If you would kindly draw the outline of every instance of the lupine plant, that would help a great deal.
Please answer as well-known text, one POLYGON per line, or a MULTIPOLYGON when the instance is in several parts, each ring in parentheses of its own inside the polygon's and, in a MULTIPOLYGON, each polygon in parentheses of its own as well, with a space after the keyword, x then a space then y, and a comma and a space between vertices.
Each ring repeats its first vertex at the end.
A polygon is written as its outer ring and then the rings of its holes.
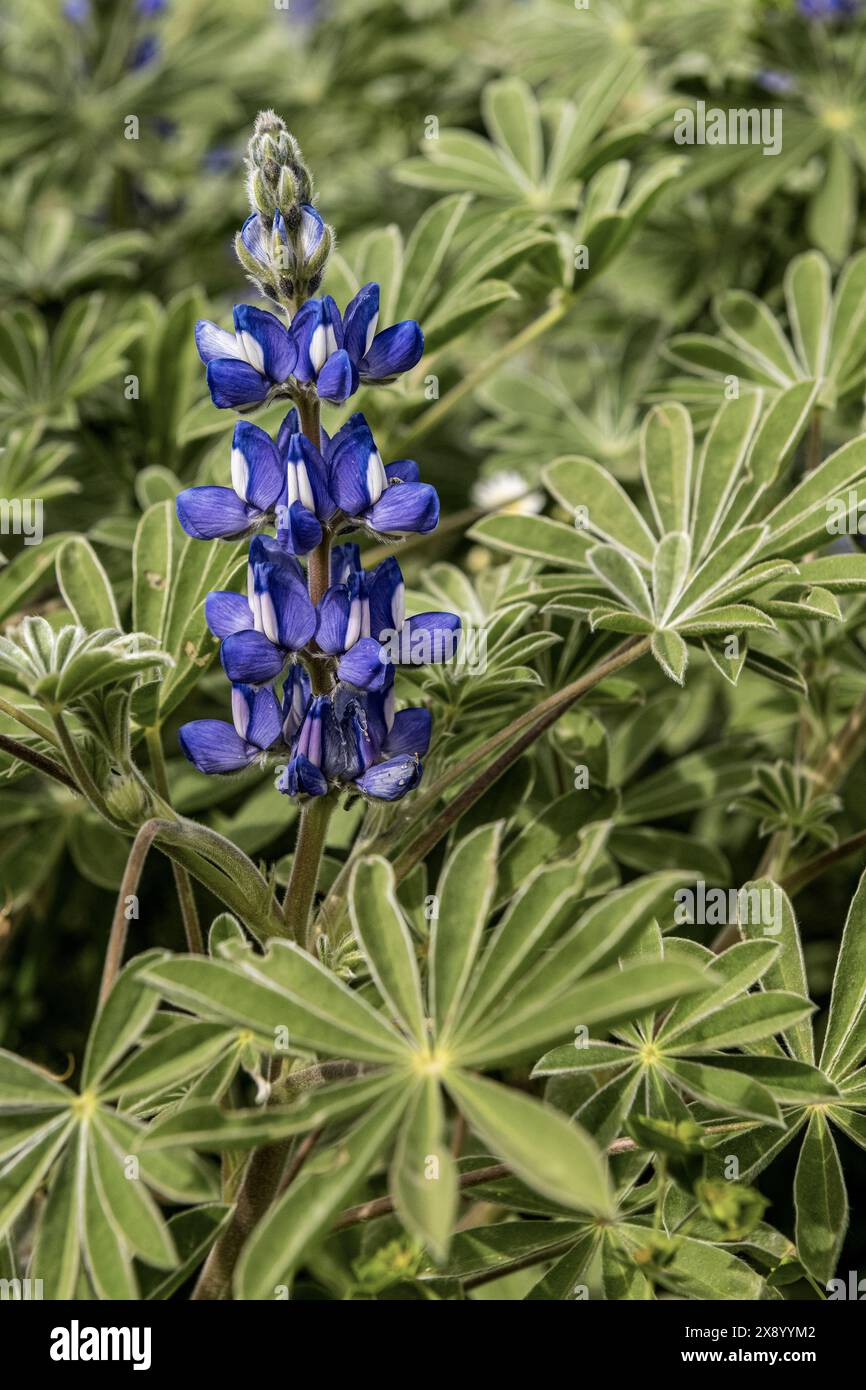
POLYGON ((0 546, 0 1279, 39 1279, 47 1300, 784 1301, 844 1297, 864 1252, 857 1219, 866 1136, 865 619, 866 293, 860 194, 861 5, 602 0, 597 3, 313 4, 263 17, 254 4, 39 3, 2 20, 11 58, 0 160, 9 185, 0 218, 0 546), (695 102, 783 107, 782 152, 675 144, 674 111, 695 102))

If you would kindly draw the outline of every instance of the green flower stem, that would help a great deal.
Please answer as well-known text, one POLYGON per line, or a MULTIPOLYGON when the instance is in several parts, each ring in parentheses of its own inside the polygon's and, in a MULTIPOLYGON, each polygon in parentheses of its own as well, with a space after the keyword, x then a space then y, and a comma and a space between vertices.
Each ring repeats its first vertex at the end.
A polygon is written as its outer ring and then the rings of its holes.
POLYGON ((12 703, 0 697, 0 713, 5 714, 43 739, 50 744, 57 746, 58 741, 54 731, 50 726, 30 715, 12 703))
POLYGON ((275 936, 285 936, 285 927, 274 907, 267 911, 252 908, 248 894, 222 870, 202 857, 198 851, 183 847, 178 843, 169 844, 158 838, 157 843, 160 849, 170 860, 186 869, 188 873, 206 888, 258 938, 263 941, 275 936))
MULTIPOLYGON (((314 1130, 314 1136, 308 1135, 302 1139, 287 1169, 294 1139, 288 1138, 263 1146, 253 1152, 248 1161, 238 1188, 234 1211, 230 1223, 211 1249, 191 1297, 195 1302, 231 1299, 232 1281, 235 1267, 245 1242, 277 1196, 296 1178, 317 1141, 319 1132, 314 1130)), ((309 1088, 299 1084, 295 1087, 291 1073, 272 1088, 269 1104, 284 1103, 289 1089, 300 1091, 309 1088)), ((271 1061, 271 1080, 276 1083, 280 1067, 279 1058, 271 1061)))
POLYGON ((301 811, 300 825, 291 872, 283 904, 283 917, 290 936, 297 942, 312 947, 313 943, 308 937, 308 926, 316 889, 329 821, 336 804, 336 794, 330 793, 324 796, 313 797, 308 800, 301 811))
MULTIPOLYGON (((204 954, 204 945, 195 898, 189 874, 180 864, 173 862, 172 867, 188 950, 195 954, 204 954)), ((165 803, 170 804, 170 794, 160 726, 152 726, 145 731, 145 739, 156 789, 160 797, 165 803)))
POLYGON ((410 446, 436 426, 461 400, 480 386, 504 364, 552 328, 564 317, 572 302, 572 297, 563 291, 558 291, 546 311, 511 338, 497 351, 483 358, 475 369, 469 372, 429 410, 419 417, 399 441, 400 450, 410 446))

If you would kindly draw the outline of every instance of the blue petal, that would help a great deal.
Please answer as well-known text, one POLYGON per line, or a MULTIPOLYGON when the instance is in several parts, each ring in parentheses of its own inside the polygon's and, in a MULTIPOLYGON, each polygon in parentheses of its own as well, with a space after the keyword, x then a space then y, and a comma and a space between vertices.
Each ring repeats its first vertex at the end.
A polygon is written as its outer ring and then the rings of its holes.
POLYGON ((316 641, 321 650, 330 655, 336 655, 344 652, 350 609, 350 600, 348 588, 342 583, 330 587, 323 596, 318 605, 318 624, 316 634, 316 641))
POLYGON ((362 568, 359 544, 351 542, 333 547, 331 554, 331 585, 345 584, 352 573, 359 572, 362 568))
POLYGON ((333 439, 329 453, 329 491, 337 504, 349 517, 357 516, 379 500, 387 485, 384 469, 371 431, 363 415, 355 413, 333 439))
POLYGON ((234 683, 265 684, 279 676, 286 662, 286 654, 262 633, 251 629, 230 635, 222 643, 220 654, 221 663, 229 679, 234 683))
POLYGON ((300 235, 302 256, 305 261, 313 254, 321 241, 324 231, 324 222, 317 210, 311 204, 301 204, 301 222, 300 235))
POLYGON ((332 355, 318 374, 317 383, 317 392, 319 397, 334 403, 341 403, 348 399, 358 388, 358 373, 347 352, 342 348, 332 355))
POLYGON ((328 792, 328 783, 321 771, 302 755, 295 755, 288 764, 277 785, 279 791, 294 796, 302 793, 313 796, 324 795, 328 792))
POLYGON ((334 301, 329 295, 321 299, 309 299, 298 311, 292 322, 292 335, 297 351, 295 374, 300 381, 314 380, 333 354, 343 348, 343 334, 341 317, 334 301))
POLYGON ((387 679, 388 667, 387 653, 374 638, 364 637, 359 640, 343 655, 338 664, 337 673, 338 679, 364 690, 378 690, 383 688, 387 679))
POLYGON ((280 508, 278 539, 293 555, 306 555, 320 544, 323 534, 321 525, 316 516, 305 508, 300 501, 296 501, 288 508, 280 508))
POLYGON ((241 238, 244 246, 256 260, 265 265, 269 262, 270 244, 270 234, 264 224, 263 220, 258 212, 254 212, 246 220, 241 229, 241 238))
POLYGON ((420 474, 417 463, 412 460, 397 460, 385 466, 385 472, 389 483, 395 481, 407 483, 412 482, 419 482, 420 474))
POLYGON ((344 316, 344 345, 352 360, 356 365, 364 358, 374 339, 379 310, 379 285, 371 281, 362 287, 346 308, 344 316))
POLYGON ((299 432, 287 438, 282 452, 285 463, 287 484, 287 496, 289 503, 299 500, 321 520, 329 520, 336 509, 328 488, 327 469, 321 453, 305 435, 299 432))
POLYGON ((255 512, 240 499, 232 488, 216 486, 204 486, 185 489, 176 497, 176 512, 181 525, 189 536, 205 540, 238 536, 249 530, 257 520, 255 512))
POLYGON ((205 602, 205 614, 207 625, 214 636, 223 639, 235 633, 252 629, 254 624, 252 611, 245 597, 240 594, 229 591, 211 591, 207 596, 205 602))
POLYGON ((182 726, 177 736, 184 755, 202 772, 209 774, 236 772, 248 765, 259 751, 239 736, 233 726, 224 721, 206 719, 193 721, 182 726))
POLYGON ((408 792, 418 785, 422 774, 422 766, 419 758, 409 755, 393 758, 371 767, 354 783, 363 794, 372 798, 392 801, 400 799, 408 792))
POLYGON ((274 505, 281 493, 283 484, 283 470, 279 454, 276 447, 268 434, 258 426, 247 421, 239 421, 235 427, 232 443, 231 466, 233 487, 238 495, 261 511, 266 511, 274 505))
POLYGON ((381 641, 384 633, 393 634, 402 630, 405 616, 405 586, 399 564, 394 556, 388 556, 371 574, 369 580, 370 614, 370 634, 381 641))
POLYGON ((427 708, 411 707, 398 712, 384 742, 384 751, 389 757, 401 754, 413 754, 424 755, 428 751, 432 729, 432 714, 427 708))
POLYGON ((257 535, 252 538, 249 548, 249 564, 251 568, 258 564, 271 564, 288 568, 300 583, 305 583, 304 571, 298 560, 289 553, 279 539, 266 535, 257 535))
POLYGON ((285 416, 279 428, 277 436, 276 443, 281 459, 285 459, 285 452, 291 436, 300 432, 300 418, 297 408, 292 406, 285 416))
POLYGON ((266 378, 246 362, 233 358, 225 357, 212 359, 207 365, 206 379, 213 403, 220 408, 236 408, 261 402, 268 393, 269 384, 266 378))
POLYGON ((435 489, 429 484, 406 482, 391 484, 366 514, 365 520, 375 531, 388 533, 403 532, 427 533, 436 528, 439 518, 439 500, 435 489))
POLYGON ((317 621, 316 611, 305 584, 290 567, 284 564, 255 565, 254 572, 254 585, 262 616, 262 627, 267 636, 286 650, 298 650, 304 647, 315 633, 317 621))
POLYGON ((358 366, 362 382, 384 382, 414 367, 422 356, 424 344, 423 334, 417 322, 409 320, 397 324, 376 335, 369 350, 358 366))
POLYGON ((302 665, 295 663, 290 667, 285 679, 283 691, 282 720, 282 735, 287 744, 291 744, 302 725, 311 695, 311 686, 309 676, 302 665))
POLYGON ((247 741, 266 751, 280 738, 282 730, 282 717, 280 705, 274 692, 269 686, 252 690, 250 716, 246 732, 247 741))
POLYGON ((400 643, 400 664, 417 665, 443 662, 450 659, 456 651, 462 624, 459 616, 446 612, 429 612, 409 618, 404 625, 400 643))
POLYGON ((252 350, 252 344, 257 344, 262 360, 264 374, 273 382, 282 383, 291 375, 295 366, 297 351, 293 338, 285 326, 272 314, 249 305, 242 305, 234 307, 234 319, 236 330, 249 354, 252 350))

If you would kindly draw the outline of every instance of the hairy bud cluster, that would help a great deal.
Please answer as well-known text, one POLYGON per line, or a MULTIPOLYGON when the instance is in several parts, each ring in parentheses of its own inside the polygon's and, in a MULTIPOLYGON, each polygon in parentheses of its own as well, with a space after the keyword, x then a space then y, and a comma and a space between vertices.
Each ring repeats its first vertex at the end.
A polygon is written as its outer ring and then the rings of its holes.
POLYGON ((297 141, 274 111, 263 111, 257 118, 246 156, 248 192, 251 214, 235 241, 236 252, 243 267, 265 295, 280 302, 292 312, 318 290, 334 243, 333 230, 322 221, 313 205, 313 184, 297 141))

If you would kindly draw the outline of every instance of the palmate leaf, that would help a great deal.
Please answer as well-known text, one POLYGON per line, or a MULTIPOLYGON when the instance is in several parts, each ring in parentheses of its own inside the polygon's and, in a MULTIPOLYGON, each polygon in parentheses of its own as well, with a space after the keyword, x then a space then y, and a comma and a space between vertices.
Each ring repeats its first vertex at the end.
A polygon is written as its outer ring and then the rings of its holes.
POLYGON ((718 381, 720 391, 727 376, 736 375, 753 389, 786 392, 799 381, 817 382, 819 404, 830 409, 861 386, 866 368, 861 329, 866 317, 866 256, 861 252, 846 263, 831 295, 831 271, 825 256, 812 250, 791 260, 784 277, 785 302, 791 338, 771 310, 753 295, 740 291, 727 291, 714 304, 720 337, 697 334, 682 334, 672 339, 667 353, 675 364, 718 381))
POLYGON ((641 439, 641 476, 647 500, 641 508, 601 466, 581 456, 563 456, 543 469, 544 480, 558 505, 575 518, 575 534, 554 518, 499 513, 474 526, 473 537, 492 548, 531 555, 555 570, 583 572, 586 577, 552 597, 547 611, 587 620, 591 629, 650 636, 652 654, 670 680, 684 682, 690 643, 701 642, 725 677, 735 682, 744 663, 791 686, 802 679, 746 640, 751 631, 774 631, 777 623, 809 617, 838 621, 842 614, 832 594, 866 586, 866 557, 847 557, 844 566, 805 559, 817 568, 804 583, 796 564, 829 538, 831 509, 866 491, 866 438, 854 439, 813 469, 798 484, 783 490, 784 475, 814 408, 816 385, 809 379, 788 386, 765 410, 761 391, 725 401, 715 415, 696 460, 689 416, 675 401, 657 406, 646 420, 641 439))
MULTIPOLYGON (((0 1135, 7 1143, 0 1186, 0 1234, 10 1228, 43 1184, 49 1189, 36 1223, 31 1270, 44 1283, 47 1298, 73 1298, 82 1278, 99 1299, 139 1297, 133 1261, 136 1256, 149 1267, 174 1271, 179 1258, 169 1229, 153 1195, 180 1205, 211 1200, 216 1194, 217 1174, 191 1154, 139 1154, 144 1129, 136 1118, 118 1113, 109 1102, 120 1088, 113 1084, 112 1070, 137 1043, 154 1012, 155 995, 141 983, 144 970, 164 953, 152 950, 123 970, 94 1022, 83 1065, 84 1090, 79 1096, 12 1054, 0 1054, 0 1135)), ((175 1060, 174 1077, 200 1069, 201 1060, 192 1055, 183 1073, 175 1060)))
MULTIPOLYGON (((679 962, 602 970, 670 894, 679 874, 649 875, 599 903, 580 904, 583 880, 605 840, 606 825, 587 832, 573 860, 540 868, 515 896, 492 934, 484 931, 496 894, 496 851, 502 826, 480 826, 457 845, 446 860, 438 889, 438 907, 427 957, 427 1020, 417 950, 406 923, 389 864, 380 858, 359 859, 351 880, 351 917, 356 943, 371 982, 363 997, 296 947, 279 941, 260 956, 230 936, 220 946, 221 959, 173 957, 145 966, 141 977, 173 1003, 209 1019, 252 1030, 257 1046, 279 1052, 276 1029, 288 1034, 291 1045, 366 1063, 371 1074, 328 1086, 293 1104, 270 1106, 259 1112, 232 1112, 189 1098, 152 1125, 142 1153, 158 1155, 186 1148, 232 1149, 342 1125, 353 1116, 367 1115, 334 1142, 348 1148, 346 1184, 362 1183, 378 1153, 390 1152, 389 1185, 398 1214, 411 1234, 441 1260, 446 1254, 454 1217, 456 1180, 444 1133, 443 1087, 483 1139, 530 1184, 574 1210, 598 1212, 610 1206, 602 1156, 589 1135, 532 1097, 523 1097, 472 1074, 468 1067, 497 1067, 516 1051, 521 1055, 573 1032, 576 1020, 623 1019, 706 986, 707 972, 679 962), (538 1132, 548 1135, 543 1158, 529 1159, 538 1132)), ((237 1287, 244 1297, 291 1276, 346 1193, 313 1178, 311 1214, 286 1245, 309 1179, 294 1185, 254 1237, 237 1287)), ((120 1072, 121 1081, 147 1062, 134 1058, 120 1072)), ((173 1048, 171 1032, 160 1040, 162 1055, 173 1048)), ((146 1044, 137 1056, 143 1059, 160 1045, 146 1044)))

